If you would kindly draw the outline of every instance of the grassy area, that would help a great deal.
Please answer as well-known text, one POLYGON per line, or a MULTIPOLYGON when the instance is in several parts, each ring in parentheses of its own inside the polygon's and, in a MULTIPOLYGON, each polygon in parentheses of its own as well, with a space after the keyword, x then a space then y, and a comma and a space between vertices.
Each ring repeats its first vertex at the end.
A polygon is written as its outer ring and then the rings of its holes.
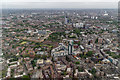
POLYGON ((28 43, 24 41, 25 42, 19 43, 22 45, 28 43))
POLYGON ((54 32, 56 33, 52 33, 48 38, 49 41, 56 42, 60 42, 61 39, 59 38, 63 35, 65 35, 65 33, 63 32, 54 32))
POLYGON ((89 51, 85 54, 81 54, 79 55, 82 59, 83 58, 91 57, 94 53, 93 51, 89 51))

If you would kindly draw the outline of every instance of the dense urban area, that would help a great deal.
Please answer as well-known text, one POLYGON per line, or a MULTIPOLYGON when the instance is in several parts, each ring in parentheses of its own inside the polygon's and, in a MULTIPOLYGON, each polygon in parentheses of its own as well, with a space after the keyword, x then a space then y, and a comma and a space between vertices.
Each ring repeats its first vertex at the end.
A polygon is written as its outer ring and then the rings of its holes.
POLYGON ((72 80, 76 79, 89 80, 93 79, 94 80, 120 80, 120 50, 119 39, 118 35, 119 35, 119 25, 117 21, 117 9, 4 9, 2 16, 2 30, 1 28, 2 34, 0 34, 0 39, 2 36, 2 54, 0 54, 0 64, 1 62, 3 67, 0 69, 1 79, 22 78, 34 80, 35 79, 67 79, 72 80))

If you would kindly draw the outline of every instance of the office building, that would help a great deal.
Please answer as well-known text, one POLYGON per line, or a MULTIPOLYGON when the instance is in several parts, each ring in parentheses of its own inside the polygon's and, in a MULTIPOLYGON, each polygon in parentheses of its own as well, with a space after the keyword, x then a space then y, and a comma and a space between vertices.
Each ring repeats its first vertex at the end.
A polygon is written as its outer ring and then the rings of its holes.
POLYGON ((71 40, 69 41, 68 50, 68 54, 72 54, 73 50, 73 40, 71 40))

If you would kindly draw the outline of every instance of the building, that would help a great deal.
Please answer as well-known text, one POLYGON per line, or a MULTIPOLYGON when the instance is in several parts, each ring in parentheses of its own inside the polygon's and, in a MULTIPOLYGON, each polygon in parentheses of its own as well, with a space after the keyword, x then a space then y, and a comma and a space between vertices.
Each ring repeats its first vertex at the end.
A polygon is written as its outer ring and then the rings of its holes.
POLYGON ((68 24, 68 19, 66 15, 65 18, 65 22, 63 23, 68 24))
POLYGON ((51 56, 55 56, 53 57, 57 56, 61 56, 68 55, 68 50, 66 46, 62 43, 60 43, 58 47, 54 48, 51 52, 51 56))
POLYGON ((108 16, 109 15, 106 10, 104 13, 104 16, 108 16))
POLYGON ((84 27, 84 23, 80 22, 81 23, 77 23, 73 24, 74 27, 79 28, 83 28, 84 27))
POLYGON ((44 60, 42 59, 38 59, 37 62, 38 67, 39 66, 43 66, 44 62, 44 60))
POLYGON ((73 53, 73 40, 70 40, 69 42, 68 49, 68 53, 69 55, 73 53))
POLYGON ((120 22, 120 0, 118 3, 118 22, 120 22))

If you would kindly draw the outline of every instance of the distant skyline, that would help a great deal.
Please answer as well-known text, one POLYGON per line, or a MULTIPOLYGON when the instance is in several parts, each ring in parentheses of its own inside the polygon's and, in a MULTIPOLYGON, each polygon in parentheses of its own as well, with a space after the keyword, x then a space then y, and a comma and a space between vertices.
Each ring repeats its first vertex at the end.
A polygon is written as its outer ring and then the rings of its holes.
POLYGON ((90 8, 99 9, 103 8, 107 9, 105 8, 111 9, 118 8, 118 1, 120 0, 2 0, 2 4, 0 4, 1 5, 3 6, 0 8, 10 8, 15 9, 19 8, 17 9, 30 8, 28 9, 33 8, 75 8, 80 9, 78 8, 82 9, 84 8, 87 9, 92 9, 90 8))

